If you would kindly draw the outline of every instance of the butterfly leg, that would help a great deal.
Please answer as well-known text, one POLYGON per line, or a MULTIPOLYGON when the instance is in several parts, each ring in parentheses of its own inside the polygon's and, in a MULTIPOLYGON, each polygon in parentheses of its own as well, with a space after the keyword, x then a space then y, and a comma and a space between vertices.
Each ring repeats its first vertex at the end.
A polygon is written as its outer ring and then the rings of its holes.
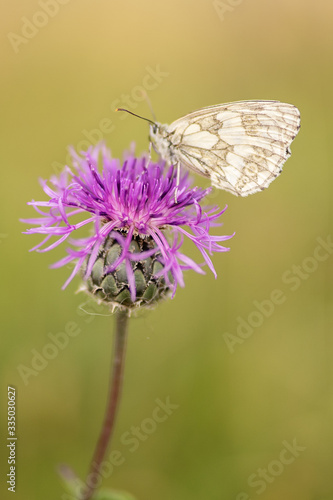
POLYGON ((175 200, 176 205, 177 203, 178 187, 180 183, 180 162, 177 163, 176 181, 175 196, 174 194, 175 200))
POLYGON ((148 168, 151 161, 151 156, 152 146, 152 142, 149 142, 149 154, 147 164, 147 168, 148 168))

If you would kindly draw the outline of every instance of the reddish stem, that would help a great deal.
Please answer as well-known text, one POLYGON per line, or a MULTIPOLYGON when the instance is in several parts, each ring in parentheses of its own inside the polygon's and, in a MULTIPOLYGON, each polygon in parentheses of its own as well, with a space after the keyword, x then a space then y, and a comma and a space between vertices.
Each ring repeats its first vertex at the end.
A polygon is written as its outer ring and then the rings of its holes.
POLYGON ((87 488, 82 500, 90 500, 93 494, 100 482, 100 468, 114 430, 116 416, 121 394, 125 355, 128 326, 128 316, 127 312, 121 311, 116 312, 116 330, 114 338, 114 346, 112 358, 112 362, 111 377, 107 409, 102 428, 95 450, 91 463, 89 472, 86 481, 87 488))

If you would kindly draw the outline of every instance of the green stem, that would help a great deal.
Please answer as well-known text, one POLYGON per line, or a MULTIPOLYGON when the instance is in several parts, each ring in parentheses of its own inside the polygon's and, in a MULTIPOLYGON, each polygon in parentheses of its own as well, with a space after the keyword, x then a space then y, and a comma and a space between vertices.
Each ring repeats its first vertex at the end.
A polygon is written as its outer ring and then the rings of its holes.
POLYGON ((116 415, 121 394, 125 355, 128 326, 128 316, 127 312, 121 311, 116 312, 116 329, 114 339, 114 346, 112 358, 111 380, 110 385, 108 402, 105 416, 102 428, 96 447, 90 467, 89 473, 86 480, 87 489, 82 500, 90 500, 95 490, 98 486, 101 480, 100 473, 100 468, 112 435, 114 428, 116 415))

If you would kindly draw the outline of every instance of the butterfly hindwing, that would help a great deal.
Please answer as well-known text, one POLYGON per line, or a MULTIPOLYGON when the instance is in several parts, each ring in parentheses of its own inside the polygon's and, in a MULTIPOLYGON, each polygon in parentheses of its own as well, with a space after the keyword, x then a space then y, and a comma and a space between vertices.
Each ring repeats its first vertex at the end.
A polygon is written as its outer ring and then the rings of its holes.
MULTIPOLYGON (((280 174, 283 165, 290 155, 290 144, 297 134, 300 126, 300 115, 298 110, 295 106, 277 101, 241 101, 203 108, 175 121, 165 129, 165 136, 169 146, 171 159, 201 174, 210 178, 213 185, 237 195, 245 196, 259 191, 265 188, 280 174)), ((155 142, 155 147, 159 153, 159 144, 155 142)), ((161 135, 159 143, 165 145, 161 135)))

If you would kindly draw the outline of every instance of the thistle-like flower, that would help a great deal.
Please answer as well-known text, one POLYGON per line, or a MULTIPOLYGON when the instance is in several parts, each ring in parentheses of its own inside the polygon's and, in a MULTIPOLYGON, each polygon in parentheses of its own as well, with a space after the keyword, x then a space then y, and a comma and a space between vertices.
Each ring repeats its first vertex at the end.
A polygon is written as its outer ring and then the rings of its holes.
POLYGON ((27 230, 27 234, 45 234, 44 240, 32 249, 42 253, 51 250, 67 240, 67 255, 50 267, 57 268, 73 262, 74 267, 63 288, 80 272, 83 276, 86 290, 102 301, 128 309, 153 303, 169 294, 174 296, 177 286, 184 286, 183 271, 190 269, 203 274, 202 264, 198 264, 181 251, 184 237, 189 238, 202 254, 204 261, 216 277, 215 270, 209 254, 230 250, 218 244, 232 236, 214 236, 210 234, 211 227, 221 225, 217 220, 226 208, 220 211, 217 207, 203 208, 199 202, 209 193, 211 189, 192 188, 188 173, 182 173, 177 190, 177 202, 174 201, 177 184, 174 166, 166 169, 163 162, 148 162, 146 155, 136 159, 132 154, 127 154, 122 167, 118 159, 112 159, 110 152, 102 143, 79 155, 71 150, 73 169, 67 166, 59 176, 52 176, 49 183, 41 179, 41 186, 50 200, 30 203, 40 216, 22 221, 37 226, 27 230), (79 237, 80 229, 91 224, 90 236, 79 237), (53 236, 57 237, 56 241, 46 245, 53 236))
MULTIPOLYGON (((79 155, 71 150, 73 168, 66 166, 61 174, 41 183, 48 200, 30 203, 38 213, 38 217, 23 220, 33 226, 27 233, 46 235, 43 241, 31 250, 46 252, 67 241, 67 255, 51 267, 56 268, 67 265, 73 265, 72 273, 64 284, 65 288, 77 273, 82 273, 85 290, 99 300, 118 308, 115 318, 116 322, 109 397, 106 414, 87 477, 84 484, 78 480, 78 488, 72 484, 73 474, 67 466, 62 470, 61 475, 69 490, 74 492, 75 498, 91 500, 101 480, 101 468, 114 427, 115 419, 121 393, 129 315, 133 308, 151 305, 167 295, 174 296, 177 286, 184 286, 183 271, 190 269, 203 274, 202 264, 206 263, 216 277, 215 270, 209 254, 230 250, 218 243, 232 236, 211 236, 210 228, 221 225, 217 220, 224 211, 214 207, 201 207, 200 202, 212 189, 191 188, 188 173, 182 173, 178 184, 174 165, 167 169, 163 162, 152 163, 145 155, 138 158, 128 153, 122 166, 118 160, 113 159, 104 144, 100 144, 79 155), (182 251, 184 236, 192 241, 202 255, 204 262, 199 265, 182 251), (89 236, 81 233, 87 225, 91 226, 89 236)), ((111 491, 108 498, 130 498, 111 491)))

